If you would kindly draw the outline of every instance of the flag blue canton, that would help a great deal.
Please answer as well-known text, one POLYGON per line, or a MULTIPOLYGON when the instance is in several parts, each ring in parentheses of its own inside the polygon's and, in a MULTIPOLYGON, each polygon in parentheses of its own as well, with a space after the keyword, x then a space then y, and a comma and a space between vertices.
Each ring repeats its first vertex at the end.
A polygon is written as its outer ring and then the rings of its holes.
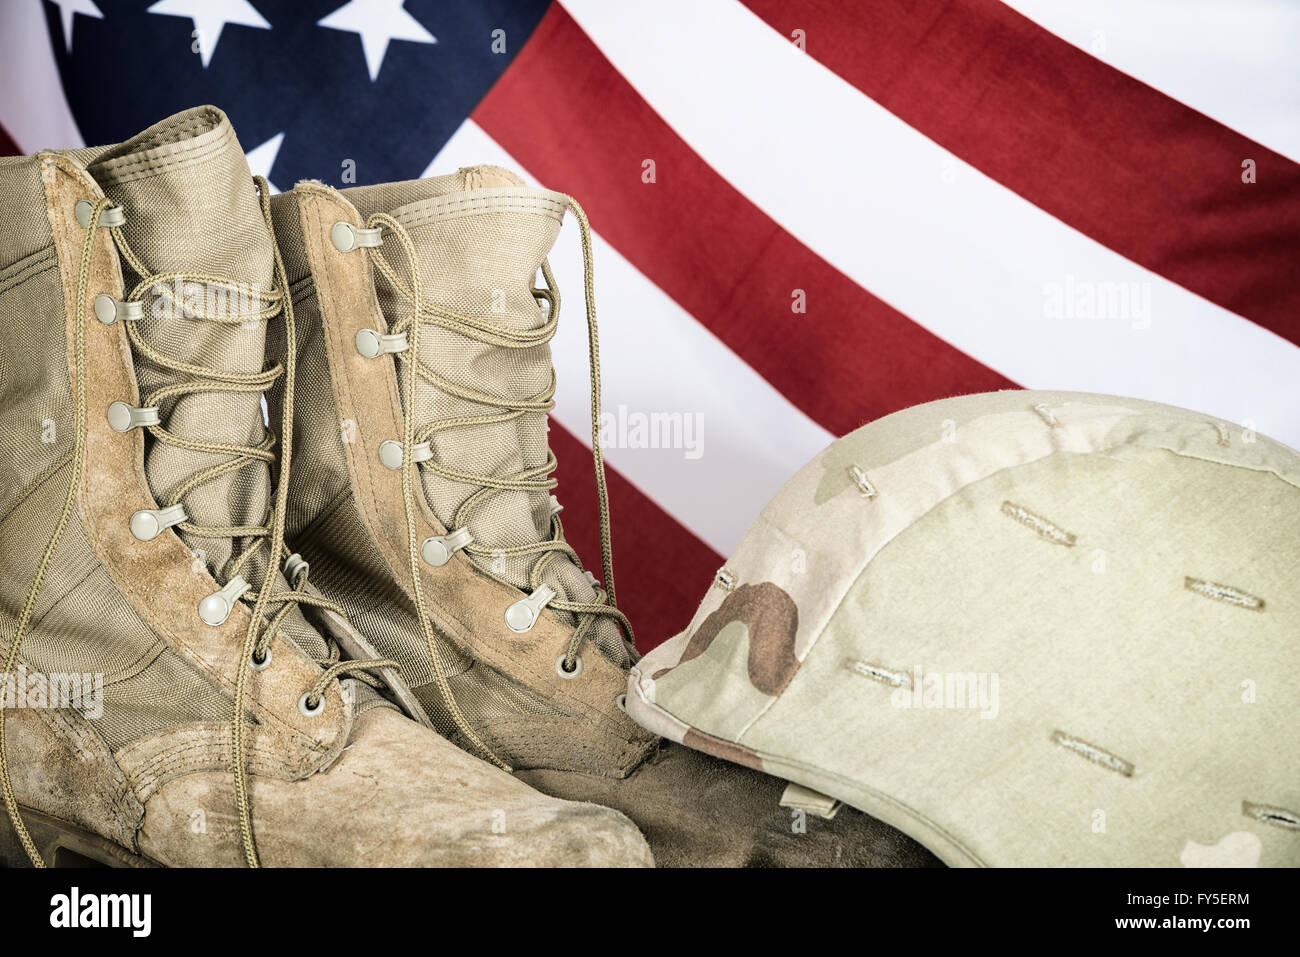
POLYGON ((179 0, 94 0, 102 16, 80 15, 73 17, 70 50, 59 1, 47 0, 44 5, 62 80, 72 112, 87 144, 118 142, 173 112, 211 102, 229 113, 253 167, 282 189, 305 177, 345 186, 344 171, 353 168, 357 185, 418 177, 508 65, 541 19, 549 0, 179 0))

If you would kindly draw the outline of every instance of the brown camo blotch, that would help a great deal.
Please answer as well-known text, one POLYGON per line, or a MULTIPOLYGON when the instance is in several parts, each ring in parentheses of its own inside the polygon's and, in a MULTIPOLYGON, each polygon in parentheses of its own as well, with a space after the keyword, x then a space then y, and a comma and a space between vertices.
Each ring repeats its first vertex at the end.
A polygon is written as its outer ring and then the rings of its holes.
POLYGON ((751 749, 738 743, 725 740, 690 727, 685 733, 682 740, 683 745, 731 762, 760 771, 764 771, 762 761, 759 755, 751 749))
POLYGON ((792 598, 781 587, 769 582, 754 585, 741 585, 728 594, 718 609, 707 617, 690 639, 678 663, 683 663, 697 657, 707 649, 723 628, 735 621, 744 622, 749 632, 748 675, 753 686, 766 695, 775 696, 784 691, 800 666, 794 652, 795 639, 798 623, 798 609, 792 598))

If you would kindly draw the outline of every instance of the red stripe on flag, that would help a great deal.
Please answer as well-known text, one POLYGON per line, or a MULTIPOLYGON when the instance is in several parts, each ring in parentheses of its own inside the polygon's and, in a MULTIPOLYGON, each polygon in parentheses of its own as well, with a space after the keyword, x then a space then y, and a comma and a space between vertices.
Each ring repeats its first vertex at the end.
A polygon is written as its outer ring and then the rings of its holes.
MULTIPOLYGON (((686 627, 723 559, 619 473, 606 466, 611 506, 617 593, 620 606, 635 628, 639 650, 645 652, 686 627)), ((558 459, 558 497, 567 507, 562 515, 566 538, 582 556, 584 564, 599 576, 601 562, 595 486, 590 450, 552 417, 548 440, 558 459)))
POLYGON ((878 0, 865 17, 859 7, 830 0, 744 0, 747 6, 785 37, 802 29, 809 54, 905 122, 1029 201, 1131 260, 1300 345, 1300 286, 1294 280, 1300 249, 1300 166, 1069 44, 997 0, 917 3, 913 0, 878 0), (1243 160, 1255 160, 1257 183, 1243 184, 1243 160))
POLYGON ((1012 383, 916 324, 863 289, 800 243, 716 173, 653 111, 561 7, 553 4, 519 55, 473 113, 473 119, 542 183, 574 194, 589 212, 595 229, 672 298, 708 328, 804 412, 836 434, 845 434, 864 422, 905 407, 954 394, 1008 388, 1012 383), (642 162, 648 158, 655 161, 657 183, 642 183, 642 162), (791 311, 795 289, 806 293, 807 314, 791 311))
POLYGON ((0 156, 9 156, 22 155, 20 149, 2 125, 0 127, 0 156))

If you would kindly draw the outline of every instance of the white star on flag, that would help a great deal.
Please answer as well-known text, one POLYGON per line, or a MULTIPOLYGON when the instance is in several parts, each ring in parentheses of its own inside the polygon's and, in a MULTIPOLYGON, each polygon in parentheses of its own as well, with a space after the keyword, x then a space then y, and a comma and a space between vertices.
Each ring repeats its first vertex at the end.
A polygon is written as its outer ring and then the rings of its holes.
POLYGON ((319 21, 318 26, 360 34, 364 55, 372 82, 376 80, 389 44, 393 39, 429 44, 437 43, 437 39, 403 8, 403 0, 352 0, 319 21))
POLYGON ((193 21, 199 45, 202 64, 206 70, 211 60, 224 27, 228 24, 240 25, 271 30, 271 24, 246 0, 159 0, 147 9, 148 13, 186 17, 193 21))
POLYGON ((247 152, 246 157, 250 170, 253 174, 262 176, 268 180, 268 185, 272 193, 277 193, 281 191, 270 181, 270 172, 274 165, 285 134, 281 131, 267 141, 247 152))
POLYGON ((72 35, 74 16, 79 13, 95 18, 103 19, 103 14, 92 0, 51 0, 59 7, 67 52, 71 54, 72 46, 72 35))

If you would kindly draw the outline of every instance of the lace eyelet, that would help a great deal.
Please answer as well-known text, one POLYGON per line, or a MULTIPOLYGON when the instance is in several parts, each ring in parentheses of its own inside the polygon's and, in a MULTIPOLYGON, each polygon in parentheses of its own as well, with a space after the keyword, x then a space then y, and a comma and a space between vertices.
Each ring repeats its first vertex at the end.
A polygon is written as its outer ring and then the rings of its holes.
MULTIPOLYGON (((386 440, 380 444, 378 452, 381 463, 390 470, 397 470, 402 467, 404 454, 402 442, 395 440, 386 440)), ((412 458, 413 462, 418 463, 431 460, 434 456, 429 442, 425 441, 413 445, 412 458)))
POLYGON ((318 716, 324 711, 326 704, 325 696, 322 694, 318 699, 317 705, 314 708, 309 705, 310 691, 303 693, 300 699, 298 705, 300 713, 307 717, 313 717, 318 716))
POLYGON ((136 407, 126 402, 116 401, 109 405, 106 416, 110 428, 119 433, 126 433, 138 428, 143 428, 160 424, 159 408, 155 407, 136 407))
POLYGON ((331 242, 339 252, 349 252, 362 247, 379 247, 382 243, 382 230, 378 228, 366 228, 358 227, 346 222, 336 222, 332 227, 330 232, 331 242))
MULTIPOLYGON (((117 206, 107 206, 101 214, 98 225, 102 228, 109 228, 122 226, 125 222, 125 215, 123 209, 117 206)), ((81 199, 74 204, 74 215, 80 225, 84 228, 89 228, 96 203, 88 199, 81 199)))
POLYGON ((473 542, 473 535, 465 528, 460 528, 442 536, 435 536, 425 539, 420 548, 420 554, 425 563, 433 567, 445 566, 456 552, 473 542))
POLYGON ((505 622, 512 632, 519 634, 527 633, 535 624, 545 606, 557 596, 557 592, 550 585, 542 584, 530 594, 508 606, 505 612, 505 622))
POLYGON ((282 567, 286 580, 292 588, 296 588, 300 577, 309 574, 310 564, 298 553, 294 551, 285 561, 282 567))
POLYGON ((626 712, 626 693, 622 693, 616 697, 615 702, 620 711, 626 712))
POLYGON ((241 576, 237 574, 224 586, 218 591, 207 596, 198 604, 198 615, 205 624, 214 627, 221 626, 228 620, 240 598, 252 588, 241 576))
POLYGON ((410 347, 405 333, 382 335, 370 329, 363 329, 358 331, 355 337, 355 346, 359 354, 367 358, 376 358, 382 355, 400 353, 405 351, 410 347))
POLYGON ((157 538, 165 529, 189 520, 183 504, 178 504, 161 509, 141 509, 132 514, 128 526, 131 534, 139 541, 146 542, 157 538))
POLYGON ((251 655, 249 662, 251 671, 260 672, 266 670, 271 664, 273 655, 272 650, 269 646, 265 649, 265 654, 259 662, 255 648, 251 655))
POLYGON ((556 659, 555 666, 556 673, 561 677, 567 679, 572 679, 577 677, 583 672, 583 660, 580 655, 574 656, 574 666, 572 670, 568 670, 565 666, 567 655, 561 655, 556 659))

